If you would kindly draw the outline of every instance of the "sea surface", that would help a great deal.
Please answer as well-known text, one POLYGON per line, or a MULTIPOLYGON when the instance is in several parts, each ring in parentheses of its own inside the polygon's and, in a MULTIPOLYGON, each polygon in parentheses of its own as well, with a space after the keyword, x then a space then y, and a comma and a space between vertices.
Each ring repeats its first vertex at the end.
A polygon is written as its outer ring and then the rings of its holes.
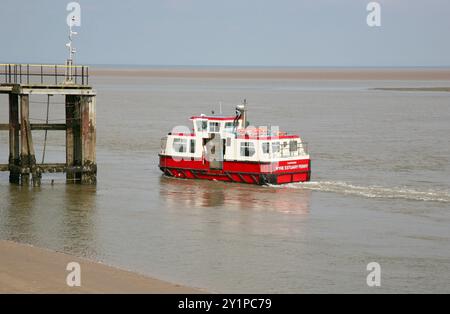
MULTIPOLYGON (((9 185, 7 172, 0 173, 0 238, 34 245, 84 257, 165 280, 215 292, 294 293, 330 292, 355 293, 450 292, 450 92, 408 92, 372 90, 376 87, 448 86, 450 82, 428 81, 354 81, 259 79, 225 79, 125 76, 116 74, 95 76, 90 80, 97 92, 97 146, 98 186, 83 186, 65 183, 65 176, 58 174, 45 174, 40 188, 9 185), (235 105, 248 101, 249 119, 253 125, 279 125, 280 129, 300 134, 309 144, 313 170, 311 182, 276 186, 258 186, 166 178, 159 171, 157 157, 161 138, 176 125, 190 126, 189 116, 213 111, 233 114, 235 105), (381 287, 368 287, 366 265, 375 261, 381 265, 381 287)), ((45 162, 63 162, 65 157, 64 132, 48 132, 45 162)), ((47 98, 32 95, 31 122, 44 121, 47 98)), ((63 100, 54 95, 50 100, 49 122, 63 122, 64 112, 63 100)), ((8 163, 8 132, 0 132, 0 163, 8 163)), ((38 163, 42 161, 44 135, 42 131, 33 132, 38 163)), ((0 94, 0 124, 8 121, 7 97, 0 94)))

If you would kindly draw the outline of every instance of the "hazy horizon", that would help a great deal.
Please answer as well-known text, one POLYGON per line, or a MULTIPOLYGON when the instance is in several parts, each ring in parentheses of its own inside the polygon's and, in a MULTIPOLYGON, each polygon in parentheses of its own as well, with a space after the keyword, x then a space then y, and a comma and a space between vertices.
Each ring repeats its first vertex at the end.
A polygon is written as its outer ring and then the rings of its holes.
MULTIPOLYGON (((354 65, 356 66, 348 65, 337 66, 335 65, 258 65, 240 65, 200 64, 193 65, 189 64, 125 64, 79 63, 76 64, 93 67, 97 67, 106 69, 111 68, 118 69, 122 68, 123 69, 145 68, 152 69, 164 68, 183 69, 199 69, 203 68, 208 69, 284 69, 297 69, 301 70, 314 69, 366 69, 368 70, 375 69, 450 69, 450 65, 412 65, 390 66, 386 66, 354 65)), ((0 64, 48 64, 63 64, 64 60, 58 60, 55 62, 40 62, 18 61, 11 62, 7 60, 0 59, 0 64)))
MULTIPOLYGON (((450 69, 450 65, 413 65, 391 66, 386 66, 354 65, 356 66, 348 65, 337 66, 335 65, 276 65, 231 65, 209 64, 200 64, 196 65, 184 64, 119 64, 85 63, 78 63, 76 64, 92 67, 96 67, 106 69, 110 68, 115 69, 160 69, 210 69, 281 69, 299 69, 297 70, 320 69, 326 70, 333 69, 365 69, 369 70, 376 69, 385 70, 394 69, 437 69, 435 70, 443 69, 448 70, 450 69)), ((55 62, 40 62, 16 61, 12 62, 0 59, 0 64, 59 64, 63 64, 64 60, 58 60, 55 62)))

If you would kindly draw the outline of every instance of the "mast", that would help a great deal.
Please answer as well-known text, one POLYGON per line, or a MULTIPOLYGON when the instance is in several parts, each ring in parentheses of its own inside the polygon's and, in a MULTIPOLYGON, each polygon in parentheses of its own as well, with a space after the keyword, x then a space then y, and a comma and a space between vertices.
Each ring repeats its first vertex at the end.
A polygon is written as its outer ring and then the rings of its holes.
POLYGON ((66 48, 67 47, 69 51, 69 55, 67 60, 66 61, 66 78, 65 83, 69 84, 73 83, 73 58, 76 51, 76 49, 72 46, 73 36, 78 34, 74 30, 73 32, 72 28, 75 22, 75 16, 72 16, 71 21, 71 23, 69 23, 69 43, 66 44, 66 48))
POLYGON ((238 114, 239 112, 239 116, 242 121, 242 127, 245 128, 246 128, 247 124, 247 110, 246 105, 247 107, 247 102, 245 98, 243 104, 239 105, 236 108, 238 114))

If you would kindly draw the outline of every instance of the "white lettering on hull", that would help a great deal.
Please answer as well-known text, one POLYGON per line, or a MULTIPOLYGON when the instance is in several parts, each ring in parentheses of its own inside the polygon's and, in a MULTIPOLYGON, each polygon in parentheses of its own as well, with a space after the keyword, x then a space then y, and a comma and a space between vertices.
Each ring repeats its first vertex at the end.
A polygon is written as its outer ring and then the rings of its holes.
POLYGON ((306 164, 301 164, 299 165, 293 165, 277 166, 275 169, 275 171, 284 171, 289 170, 304 169, 308 168, 308 165, 306 164))

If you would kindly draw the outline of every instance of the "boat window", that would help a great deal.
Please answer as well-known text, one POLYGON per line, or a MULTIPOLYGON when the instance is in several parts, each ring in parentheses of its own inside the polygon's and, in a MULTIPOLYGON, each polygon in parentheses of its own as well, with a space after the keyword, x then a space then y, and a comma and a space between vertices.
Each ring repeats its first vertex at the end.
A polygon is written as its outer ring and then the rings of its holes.
POLYGON ((226 122, 225 125, 225 130, 229 132, 233 131, 234 127, 234 123, 232 122, 226 122))
POLYGON ((218 122, 210 122, 209 128, 210 126, 210 132, 212 133, 216 133, 220 132, 220 123, 218 122))
POLYGON ((240 148, 240 152, 241 156, 250 157, 254 155, 255 154, 255 150, 254 145, 252 142, 242 142, 240 148))
POLYGON ((166 148, 167 141, 167 137, 163 137, 161 140, 160 146, 162 150, 165 150, 166 148))
POLYGON ((195 139, 191 139, 190 142, 190 153, 194 154, 195 152, 195 139))
POLYGON ((275 153, 279 153, 280 151, 280 142, 273 142, 272 145, 272 152, 275 153))
POLYGON ((263 142, 262 145, 262 150, 264 154, 269 154, 270 146, 269 142, 263 142))
POLYGON ((297 142, 298 141, 290 141, 289 148, 290 152, 294 152, 298 150, 297 145, 298 147, 297 142))
POLYGON ((205 120, 199 120, 195 123, 197 123, 197 131, 206 131, 207 127, 207 121, 205 120))
POLYGON ((175 152, 183 153, 187 151, 187 139, 185 139, 175 138, 173 142, 173 148, 175 152))

